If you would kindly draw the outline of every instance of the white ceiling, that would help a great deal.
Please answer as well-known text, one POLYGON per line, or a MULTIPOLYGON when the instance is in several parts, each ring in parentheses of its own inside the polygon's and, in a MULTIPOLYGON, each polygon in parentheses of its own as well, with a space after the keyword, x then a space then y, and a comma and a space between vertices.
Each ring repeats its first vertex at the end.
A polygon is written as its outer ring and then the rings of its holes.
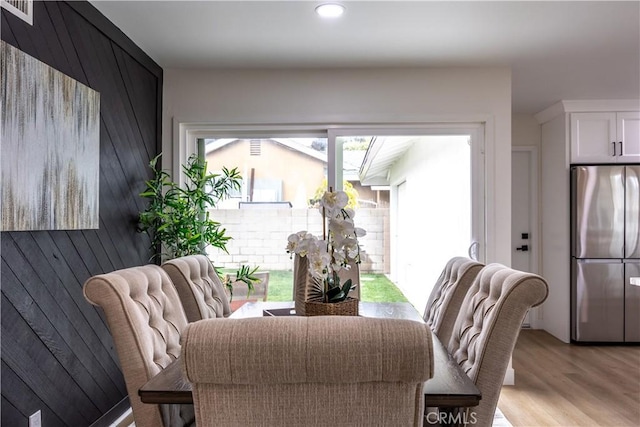
POLYGON ((163 68, 275 68, 438 67, 511 66, 513 112, 536 113, 562 99, 640 99, 640 1, 561 2, 557 1, 469 1, 341 1, 347 11, 339 20, 325 21, 314 14, 314 7, 322 1, 117 1, 91 0, 93 4, 163 68))

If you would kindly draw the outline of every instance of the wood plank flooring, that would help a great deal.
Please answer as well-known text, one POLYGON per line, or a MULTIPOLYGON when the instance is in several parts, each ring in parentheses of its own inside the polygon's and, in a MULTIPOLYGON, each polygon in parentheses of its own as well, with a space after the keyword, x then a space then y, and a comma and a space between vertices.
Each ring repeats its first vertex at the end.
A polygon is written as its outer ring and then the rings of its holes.
POLYGON ((544 331, 526 329, 521 331, 513 356, 513 366, 515 370, 515 386, 503 386, 498 406, 514 427, 525 426, 640 426, 640 346, 591 346, 566 344, 544 331))

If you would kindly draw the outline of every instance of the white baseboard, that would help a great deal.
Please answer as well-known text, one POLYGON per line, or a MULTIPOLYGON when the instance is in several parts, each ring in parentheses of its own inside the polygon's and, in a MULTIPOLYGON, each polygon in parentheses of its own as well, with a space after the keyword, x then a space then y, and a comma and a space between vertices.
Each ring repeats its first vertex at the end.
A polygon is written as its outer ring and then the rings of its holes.
POLYGON ((508 367, 506 371, 505 376, 503 381, 503 385, 515 385, 515 372, 513 368, 512 367, 508 367))
POLYGON ((512 365, 512 357, 510 357, 509 362, 509 363, 506 370, 505 375, 503 382, 503 385, 514 385, 515 383, 515 372, 512 365))
POLYGON ((127 411, 125 412, 113 422, 110 426, 111 427, 128 427, 135 426, 132 411, 133 410, 129 407, 127 411))
POLYGON ((110 409, 91 425, 90 427, 129 427, 134 424, 132 411, 128 397, 127 395, 124 398, 110 409))

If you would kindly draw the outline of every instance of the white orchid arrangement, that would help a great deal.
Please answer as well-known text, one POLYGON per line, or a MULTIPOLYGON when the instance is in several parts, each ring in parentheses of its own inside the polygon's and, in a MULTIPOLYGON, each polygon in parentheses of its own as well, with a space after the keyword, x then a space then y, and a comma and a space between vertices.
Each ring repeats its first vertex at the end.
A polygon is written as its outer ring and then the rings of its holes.
POLYGON ((341 287, 338 272, 343 269, 348 269, 350 262, 361 263, 358 237, 366 236, 366 231, 354 225, 355 210, 346 207, 348 203, 348 195, 342 191, 326 191, 320 200, 319 209, 322 215, 323 227, 323 234, 320 238, 306 231, 302 231, 289 235, 286 249, 288 253, 308 258, 308 266, 310 274, 320 286, 319 291, 324 302, 337 302, 345 300, 353 286, 350 278, 341 287))

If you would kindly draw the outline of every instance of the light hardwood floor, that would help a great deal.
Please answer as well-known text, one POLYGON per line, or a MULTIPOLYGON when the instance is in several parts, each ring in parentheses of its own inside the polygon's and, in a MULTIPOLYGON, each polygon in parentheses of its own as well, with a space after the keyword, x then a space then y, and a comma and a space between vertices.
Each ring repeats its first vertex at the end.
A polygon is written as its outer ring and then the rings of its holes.
POLYGON ((591 346, 566 344, 544 331, 523 329, 520 334, 513 356, 513 366, 515 370, 515 386, 503 386, 498 406, 505 416, 514 427, 527 426, 640 426, 640 346, 591 346))

